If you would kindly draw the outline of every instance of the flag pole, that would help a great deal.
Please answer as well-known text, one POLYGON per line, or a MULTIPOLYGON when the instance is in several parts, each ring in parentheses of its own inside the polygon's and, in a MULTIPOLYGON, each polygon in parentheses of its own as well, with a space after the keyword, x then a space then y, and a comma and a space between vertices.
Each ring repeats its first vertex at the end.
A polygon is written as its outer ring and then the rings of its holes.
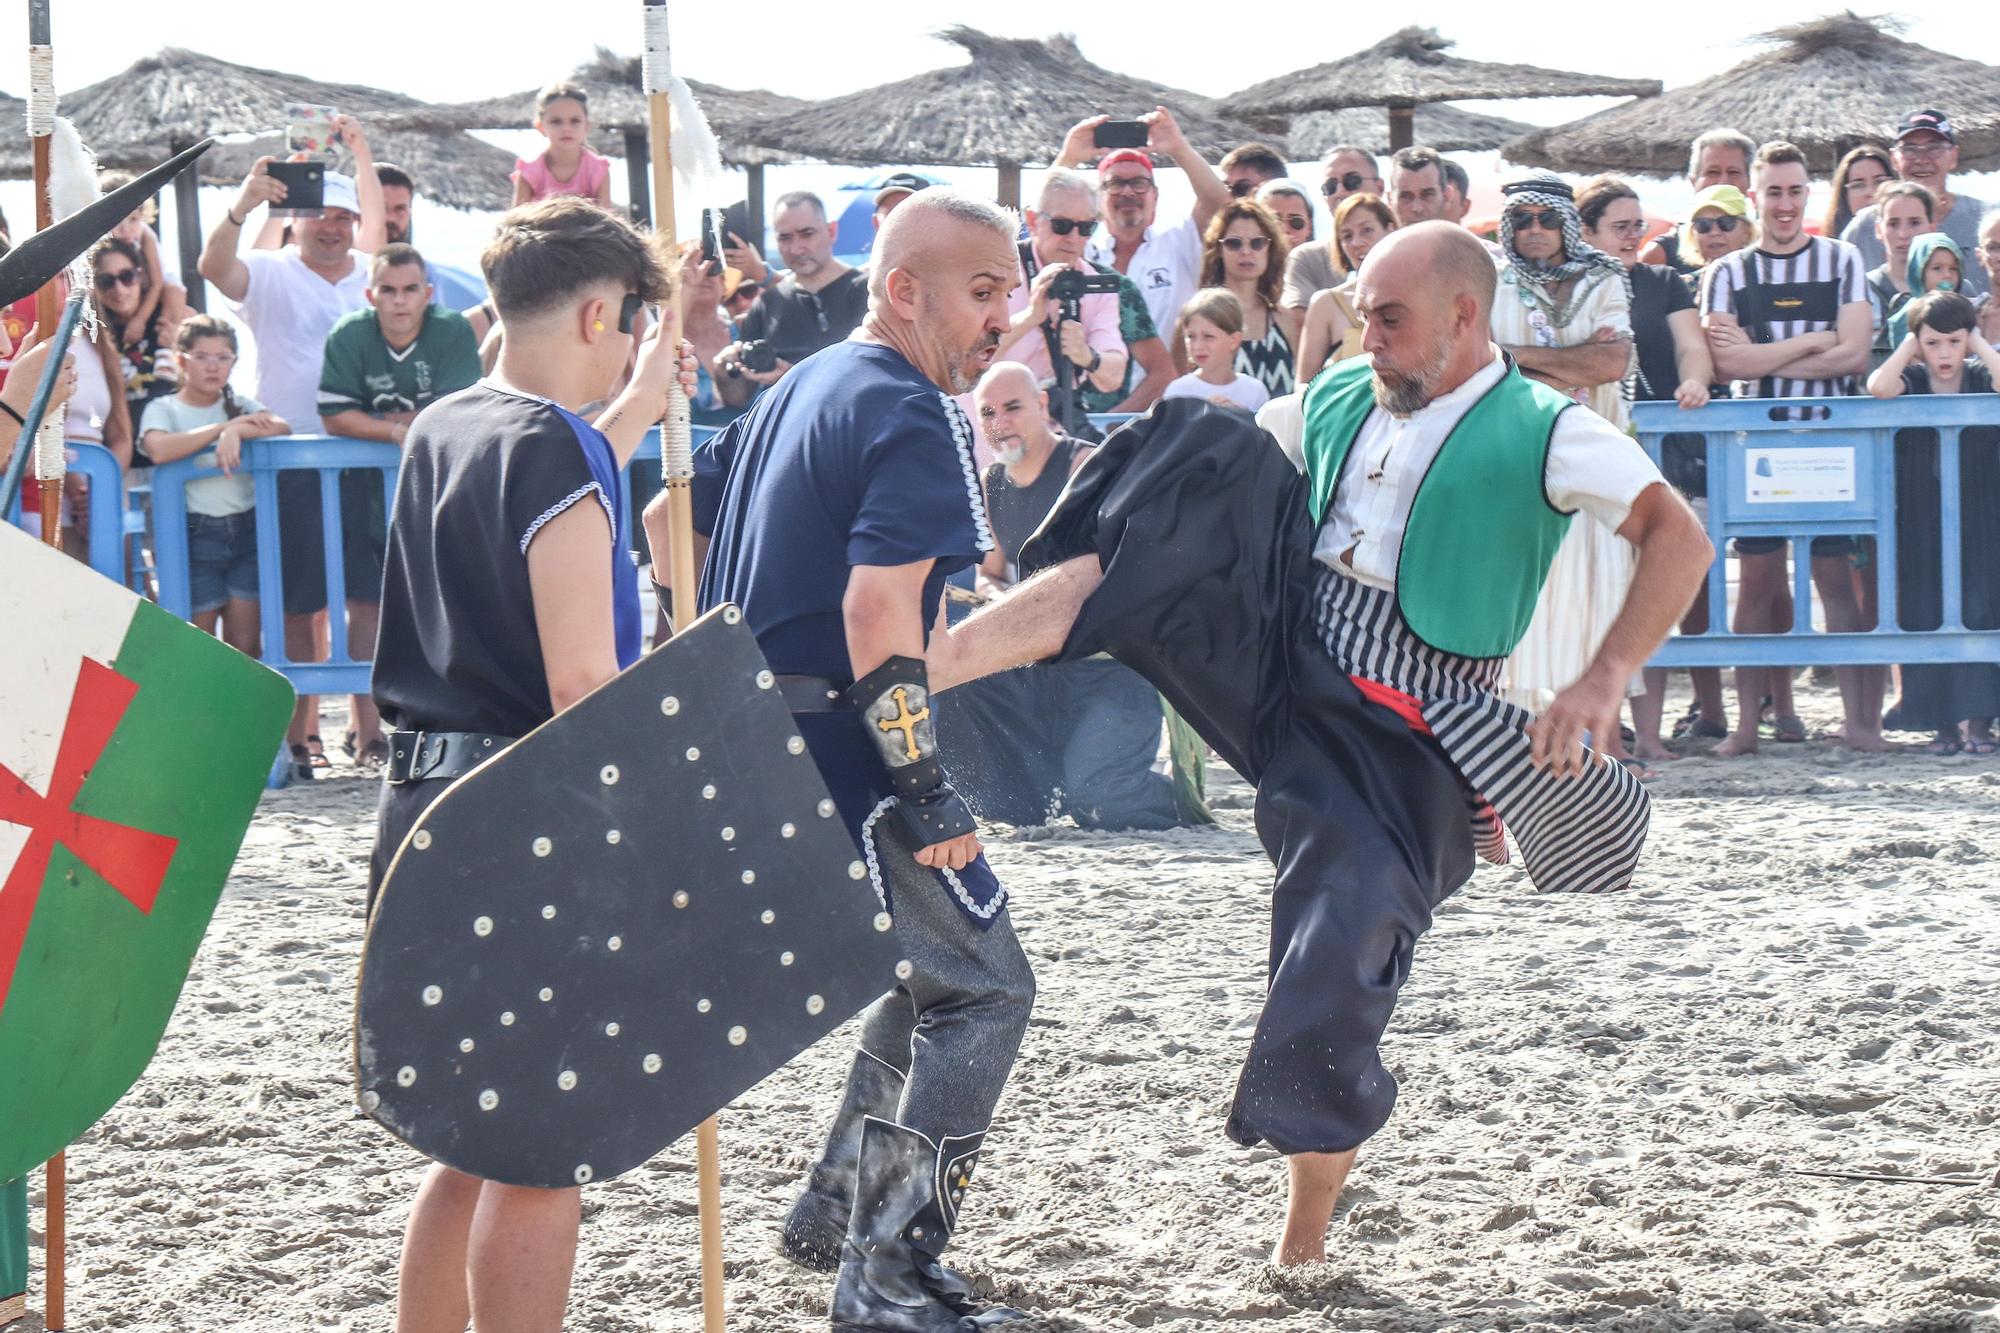
MULTIPOLYGON (((674 622, 682 627, 692 622, 695 613, 697 572, 693 561, 692 480, 689 404, 684 394, 670 391, 661 430, 663 483, 666 492, 669 572, 674 622)), ((671 64, 666 0, 643 0, 644 32, 642 79, 648 103, 653 195, 652 220, 670 266, 678 266, 672 161, 671 64)), ((712 1116, 696 1128, 696 1144, 704 1333, 724 1333, 726 1326, 722 1239, 718 1124, 712 1116)))

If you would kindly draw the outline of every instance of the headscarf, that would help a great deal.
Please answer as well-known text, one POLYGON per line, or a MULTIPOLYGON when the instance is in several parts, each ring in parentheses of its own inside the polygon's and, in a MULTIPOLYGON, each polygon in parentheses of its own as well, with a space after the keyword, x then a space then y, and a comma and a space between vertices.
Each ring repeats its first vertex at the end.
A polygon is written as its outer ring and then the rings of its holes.
POLYGON ((1629 281, 1623 264, 1616 258, 1582 241, 1582 225, 1570 185, 1551 173, 1540 173, 1502 187, 1503 199, 1499 239, 1520 292, 1547 311, 1552 324, 1559 329, 1567 325, 1593 283, 1578 282, 1567 302, 1559 305, 1552 295, 1556 287, 1567 280, 1581 278, 1593 269, 1603 269, 1626 284, 1629 299, 1629 281), (1514 206, 1524 204, 1554 210, 1562 219, 1563 262, 1547 266, 1523 258, 1515 248, 1514 206))
POLYGON ((1891 348, 1899 346, 1908 333, 1908 303, 1924 294, 1923 271, 1939 249, 1949 250, 1957 259, 1960 273, 1959 286, 1951 289, 1962 287, 1965 273, 1965 257, 1960 246, 1941 231, 1921 234, 1912 241, 1906 266, 1906 279, 1909 285, 1909 299, 1889 317, 1889 344, 1891 348))
MULTIPOLYGON (((1748 218, 1749 201, 1737 187, 1725 183, 1708 187, 1697 194, 1680 229, 1679 252, 1684 262, 1701 268, 1699 238, 1693 224, 1696 215, 1704 208, 1713 208, 1740 220, 1739 226, 1751 226, 1748 218)), ((1750 236, 1754 242, 1754 226, 1750 236)))

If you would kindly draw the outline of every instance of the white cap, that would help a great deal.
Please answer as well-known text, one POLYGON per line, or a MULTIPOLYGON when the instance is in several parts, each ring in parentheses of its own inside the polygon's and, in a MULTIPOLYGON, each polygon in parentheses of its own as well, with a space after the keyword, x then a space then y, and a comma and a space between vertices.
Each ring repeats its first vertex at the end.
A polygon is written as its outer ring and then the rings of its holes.
POLYGON ((353 178, 345 174, 329 170, 324 173, 323 196, 323 207, 327 209, 340 208, 352 213, 358 218, 360 213, 356 183, 353 178))

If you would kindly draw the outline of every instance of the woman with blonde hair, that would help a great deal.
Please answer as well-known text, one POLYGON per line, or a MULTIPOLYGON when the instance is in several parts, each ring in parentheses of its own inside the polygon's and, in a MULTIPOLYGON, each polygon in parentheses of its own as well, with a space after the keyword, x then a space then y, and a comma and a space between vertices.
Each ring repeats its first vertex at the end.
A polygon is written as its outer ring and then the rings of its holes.
POLYGON ((1352 284, 1362 261, 1381 239, 1396 228, 1395 216, 1380 196, 1365 192, 1347 196, 1336 209, 1331 241, 1345 277, 1337 286, 1315 293, 1307 308, 1296 372, 1297 384, 1306 385, 1326 366, 1360 353, 1362 322, 1352 303, 1352 284))
POLYGON ((1282 228, 1269 208, 1252 200, 1239 198, 1218 210, 1205 231, 1200 283, 1203 288, 1225 288, 1235 294, 1244 311, 1243 340, 1235 358, 1235 370, 1260 383, 1270 397, 1288 393, 1294 389, 1294 350, 1300 331, 1301 311, 1280 308, 1286 259, 1290 248, 1282 228))

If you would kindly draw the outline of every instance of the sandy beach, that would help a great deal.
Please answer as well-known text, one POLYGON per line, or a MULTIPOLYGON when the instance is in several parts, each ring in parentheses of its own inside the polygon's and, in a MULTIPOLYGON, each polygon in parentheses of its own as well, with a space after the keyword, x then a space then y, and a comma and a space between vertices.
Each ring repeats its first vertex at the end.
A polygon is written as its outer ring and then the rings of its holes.
MULTIPOLYGON (((1282 1211, 1283 1159, 1226 1141, 1222 1116, 1262 993, 1271 872, 1250 831, 1250 789, 1220 775, 1217 828, 1153 835, 998 829, 989 845, 1041 983, 1037 1009, 952 1255, 1051 1330, 1462 1330, 2000 1330, 1999 1095, 2000 763, 1990 758, 1860 757, 1814 741, 1743 761, 1683 758, 1658 779, 1653 836, 1634 891, 1601 900, 1535 897, 1517 868, 1486 868, 1438 914, 1385 1046, 1404 1091, 1395 1119, 1365 1150, 1320 1267, 1277 1274, 1263 1263, 1282 1211)), ((71 1327, 141 1333, 388 1328, 400 1231, 422 1167, 415 1155, 353 1110, 348 1045, 375 784, 342 766, 329 779, 267 794, 157 1060, 134 1090, 70 1152, 71 1327)), ((732 1330, 824 1329, 830 1279, 793 1269, 772 1250, 777 1224, 826 1124, 849 1048, 845 1029, 757 1089, 721 1121, 732 1330)), ((691 1139, 621 1180, 589 1187, 569 1327, 599 1333, 700 1329, 691 1139)), ((1831 725, 1838 700, 1801 690, 1808 724, 1831 725)))

